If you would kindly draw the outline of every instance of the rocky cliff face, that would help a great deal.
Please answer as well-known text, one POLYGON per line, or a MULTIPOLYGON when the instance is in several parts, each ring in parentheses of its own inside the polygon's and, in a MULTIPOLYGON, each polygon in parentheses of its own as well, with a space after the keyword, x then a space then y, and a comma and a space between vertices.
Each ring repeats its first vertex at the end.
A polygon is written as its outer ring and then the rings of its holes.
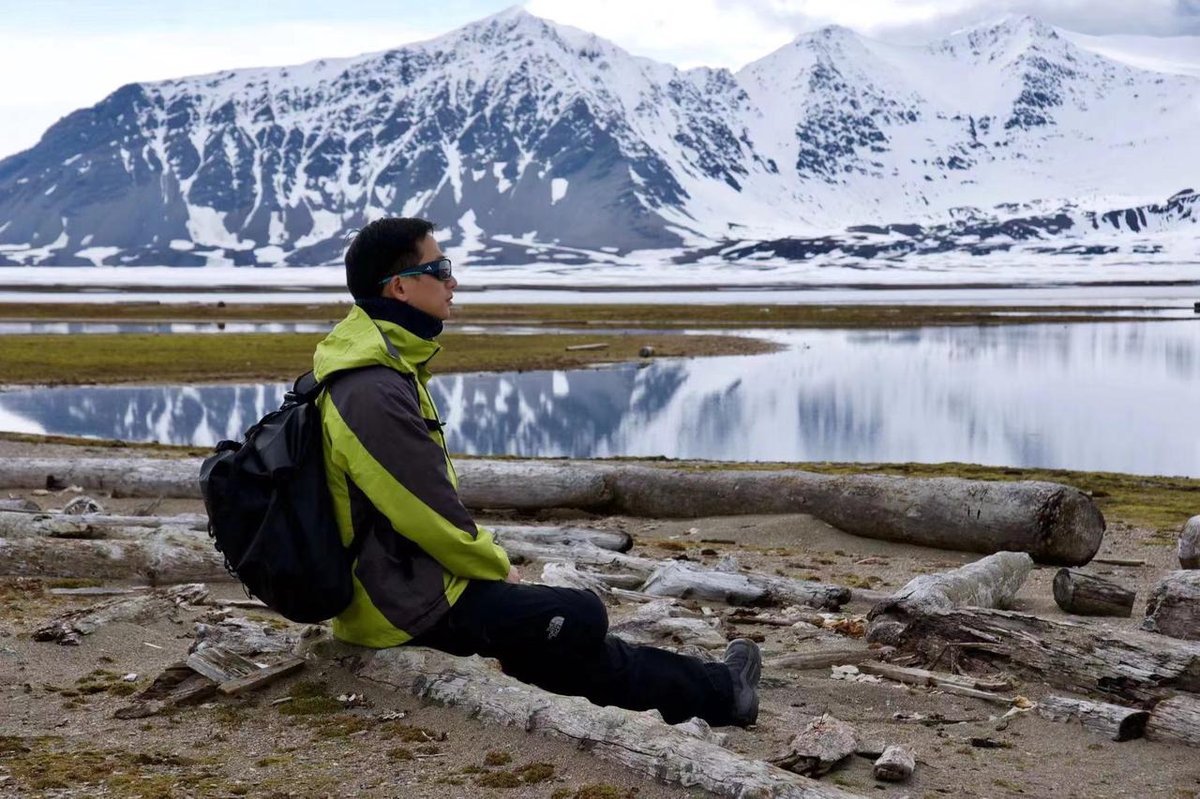
POLYGON ((705 257, 788 257, 824 251, 861 256, 996 248, 1035 237, 1049 248, 1086 246, 1095 237, 1138 240, 1196 227, 1195 194, 1180 192, 1200 170, 1200 150, 1192 145, 1200 116, 1200 79, 1133 69, 1079 48, 1036 20, 1023 16, 965 32, 925 47, 888 46, 837 28, 817 30, 735 73, 704 68, 684 71, 631 55, 592 35, 511 9, 429 42, 350 59, 319 61, 295 67, 245 70, 123 87, 100 103, 65 117, 32 149, 0 161, 0 264, 304 265, 337 262, 350 231, 383 214, 423 215, 442 223, 445 243, 479 263, 619 261, 640 250, 684 262, 705 257))

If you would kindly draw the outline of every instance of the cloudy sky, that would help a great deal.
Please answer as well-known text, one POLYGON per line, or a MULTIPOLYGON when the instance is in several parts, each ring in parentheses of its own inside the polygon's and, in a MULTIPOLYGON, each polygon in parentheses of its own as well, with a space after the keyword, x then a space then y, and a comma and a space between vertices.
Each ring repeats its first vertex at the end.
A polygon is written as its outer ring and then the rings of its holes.
MULTIPOLYGON (((151 0, 0 0, 0 141, 0 158, 34 145, 47 126, 74 109, 94 104, 120 85, 240 67, 293 64, 320 58, 356 55, 430 38, 513 5, 515 0, 281 0, 194 0, 173 3, 151 0)), ((1200 0, 806 0, 606 0, 603 4, 564 0, 526 0, 520 4, 534 14, 596 33, 633 52, 685 67, 704 65, 737 68, 772 51, 798 34, 826 24, 840 24, 877 38, 906 42, 924 41, 955 29, 1010 13, 1030 13, 1061 27, 1094 35, 1200 36, 1200 0)))

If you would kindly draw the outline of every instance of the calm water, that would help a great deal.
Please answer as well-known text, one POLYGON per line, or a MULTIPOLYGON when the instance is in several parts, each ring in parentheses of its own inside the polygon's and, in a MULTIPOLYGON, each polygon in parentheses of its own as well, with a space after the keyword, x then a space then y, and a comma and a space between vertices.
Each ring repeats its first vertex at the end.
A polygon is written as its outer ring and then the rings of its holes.
MULTIPOLYGON (((1200 323, 1191 321, 875 331, 796 331, 763 333, 788 347, 771 355, 654 362, 591 370, 444 376, 432 384, 455 451, 466 453, 565 456, 658 455, 726 460, 945 461, 1200 476, 1200 323)), ((0 429, 200 444, 235 436, 281 399, 285 384, 251 386, 135 387, 45 389, 0 393, 0 429)))

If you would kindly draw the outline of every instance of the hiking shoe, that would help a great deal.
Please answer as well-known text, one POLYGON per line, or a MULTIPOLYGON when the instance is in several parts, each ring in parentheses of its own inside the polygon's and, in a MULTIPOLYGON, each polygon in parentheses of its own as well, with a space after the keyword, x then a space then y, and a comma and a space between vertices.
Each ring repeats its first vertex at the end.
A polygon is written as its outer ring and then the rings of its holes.
POLYGON ((757 686, 761 672, 761 654, 758 645, 749 639, 739 638, 729 643, 725 652, 724 661, 731 674, 733 686, 733 706, 730 723, 742 727, 747 727, 756 723, 758 712, 758 701, 757 686))

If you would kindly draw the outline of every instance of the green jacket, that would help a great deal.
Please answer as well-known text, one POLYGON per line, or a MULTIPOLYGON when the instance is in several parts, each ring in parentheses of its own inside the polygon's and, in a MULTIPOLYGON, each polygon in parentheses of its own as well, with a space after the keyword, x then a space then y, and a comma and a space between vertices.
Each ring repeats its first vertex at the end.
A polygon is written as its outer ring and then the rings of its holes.
POLYGON ((318 401, 323 424, 326 473, 343 544, 349 546, 357 532, 363 539, 354 567, 354 596, 348 608, 333 620, 333 635, 350 643, 379 648, 402 644, 432 627, 457 600, 470 580, 504 580, 510 569, 508 558, 489 533, 476 525, 457 494, 457 479, 428 389, 428 362, 441 348, 392 322, 375 320, 356 305, 318 346, 314 355, 314 373, 318 380, 343 370, 356 370, 337 379, 318 401))

